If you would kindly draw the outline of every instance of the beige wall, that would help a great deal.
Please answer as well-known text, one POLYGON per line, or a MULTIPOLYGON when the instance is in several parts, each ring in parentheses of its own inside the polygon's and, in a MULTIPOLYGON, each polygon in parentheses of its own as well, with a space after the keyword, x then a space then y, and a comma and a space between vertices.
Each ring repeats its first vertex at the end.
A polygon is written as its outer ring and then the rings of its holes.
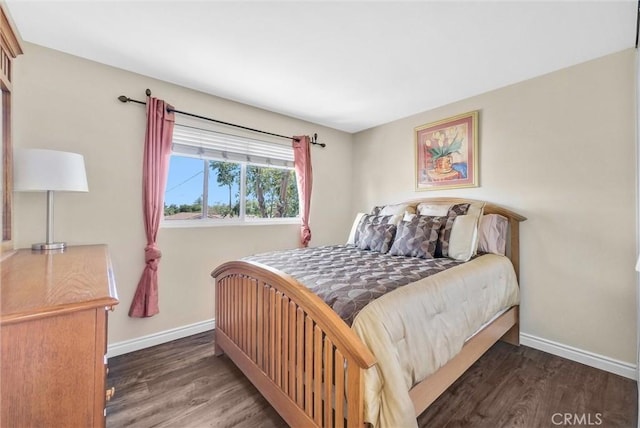
MULTIPOLYGON (((214 316, 213 282, 208 273, 221 262, 257 252, 298 246, 299 225, 250 226, 173 229, 160 229, 159 244, 164 255, 160 267, 160 314, 149 319, 131 319, 126 315, 144 264, 143 250, 145 243, 141 210, 141 175, 145 117, 144 106, 120 103, 116 97, 123 94, 143 100, 145 87, 152 89, 154 95, 167 100, 179 109, 286 135, 318 133, 326 148, 312 147, 315 179, 311 213, 312 245, 344 242, 350 226, 352 135, 215 97, 31 44, 25 44, 25 54, 16 62, 14 92, 14 143, 16 147, 34 147, 79 152, 85 156, 90 193, 61 193, 56 195, 55 237, 71 244, 107 243, 110 247, 121 304, 110 318, 109 333, 110 344, 210 319, 214 316)), ((45 194, 18 194, 15 198, 16 247, 24 247, 43 240, 45 235, 45 194)))
POLYGON ((377 204, 445 194, 483 199, 502 204, 529 218, 522 226, 521 245, 522 332, 630 363, 635 363, 636 316, 634 259, 636 251, 635 190, 635 95, 634 50, 625 51, 377 127, 355 135, 352 214, 377 204), (479 110, 480 187, 436 192, 414 192, 414 127, 471 110, 479 110))
MULTIPOLYGON (((121 301, 110 322, 110 344, 213 318, 214 296, 209 271, 221 262, 259 251, 295 247, 299 230, 296 225, 161 229, 158 240, 164 254, 160 270, 160 314, 150 319, 128 319, 128 307, 143 266, 144 237, 141 213, 141 162, 145 115, 142 106, 121 104, 115 97, 122 94, 142 99, 145 87, 181 109, 284 134, 319 133, 327 149, 314 148, 314 194, 311 214, 315 245, 343 242, 355 211, 368 210, 372 205, 423 196, 447 194, 486 199, 509 207, 530 218, 522 226, 522 332, 628 362, 635 362, 635 183, 634 50, 629 50, 361 132, 355 136, 222 99, 26 43, 24 56, 16 62, 14 94, 14 139, 16 147, 40 147, 84 153, 91 192, 84 194, 57 194, 55 237, 73 244, 109 243, 121 301), (414 192, 414 168, 413 127, 475 109, 480 110, 480 187, 442 192, 414 192)), ((15 194, 16 245, 22 248, 45 238, 45 195, 15 194)))

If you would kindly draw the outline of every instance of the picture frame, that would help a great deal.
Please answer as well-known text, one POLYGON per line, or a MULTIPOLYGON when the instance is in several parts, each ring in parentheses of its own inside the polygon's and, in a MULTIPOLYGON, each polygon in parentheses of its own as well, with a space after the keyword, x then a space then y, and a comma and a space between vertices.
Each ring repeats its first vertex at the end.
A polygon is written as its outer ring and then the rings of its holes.
POLYGON ((415 158, 416 190, 421 191, 473 187, 478 187, 478 119, 479 111, 473 111, 414 128, 416 154, 415 158))

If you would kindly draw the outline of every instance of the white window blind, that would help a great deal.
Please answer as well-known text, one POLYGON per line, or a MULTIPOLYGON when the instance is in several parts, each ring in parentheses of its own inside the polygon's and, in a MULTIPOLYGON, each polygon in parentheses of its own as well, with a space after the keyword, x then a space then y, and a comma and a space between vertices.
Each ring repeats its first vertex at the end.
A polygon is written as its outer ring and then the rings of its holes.
POLYGON ((294 167, 293 149, 290 142, 288 145, 272 143, 254 139, 176 124, 173 133, 173 152, 185 155, 235 162, 245 162, 258 165, 278 167, 294 167))

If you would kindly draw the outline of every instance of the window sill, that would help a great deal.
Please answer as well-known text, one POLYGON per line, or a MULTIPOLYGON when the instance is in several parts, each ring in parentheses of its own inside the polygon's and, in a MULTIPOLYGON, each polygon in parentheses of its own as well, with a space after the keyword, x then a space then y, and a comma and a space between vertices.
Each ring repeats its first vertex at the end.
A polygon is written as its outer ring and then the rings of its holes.
POLYGON ((263 226, 286 225, 300 225, 300 218, 288 218, 286 219, 272 219, 250 220, 241 221, 235 220, 224 221, 206 220, 170 220, 168 221, 162 220, 160 224, 160 228, 165 228, 169 229, 174 228, 191 228, 214 227, 225 227, 248 226, 263 226))

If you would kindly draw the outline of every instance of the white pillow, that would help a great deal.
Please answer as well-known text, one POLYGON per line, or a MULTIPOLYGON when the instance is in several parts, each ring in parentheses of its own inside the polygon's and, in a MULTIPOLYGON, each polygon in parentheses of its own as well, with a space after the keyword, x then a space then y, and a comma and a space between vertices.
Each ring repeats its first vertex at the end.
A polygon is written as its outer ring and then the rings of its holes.
POLYGON ((454 204, 449 203, 445 204, 429 203, 420 203, 417 207, 418 214, 422 215, 431 216, 447 216, 448 211, 450 206, 454 204))
POLYGON ((402 221, 410 221, 414 219, 417 215, 418 214, 414 214, 406 212, 405 211, 402 221))
MULTIPOLYGON (((422 203, 418 204, 417 209, 417 213, 421 215, 436 216, 447 216, 449 208, 453 205, 466 202, 457 202, 455 203, 422 203)), ((468 210, 467 215, 475 216, 479 218, 484 208, 484 202, 468 202, 470 205, 468 210)))
POLYGON ((460 215, 455 218, 449 241, 448 257, 460 261, 468 261, 476 253, 478 242, 478 232, 477 227, 478 223, 477 218, 471 215, 460 215))
POLYGON ((382 216, 404 214, 406 212, 410 214, 415 213, 415 206, 408 204, 396 204, 394 205, 389 205, 383 206, 378 215, 382 216))
POLYGON ((478 229, 479 221, 484 209, 485 202, 471 202, 439 203, 436 202, 432 203, 420 203, 417 208, 420 215, 447 216, 450 207, 462 203, 469 203, 467 214, 456 216, 451 231, 448 242, 448 252, 447 257, 457 260, 463 261, 467 261, 477 253, 478 239, 478 229))
POLYGON ((354 245, 355 243, 355 236, 357 229, 358 226, 363 216, 368 214, 362 212, 357 214, 353 223, 352 226, 347 242, 348 245, 354 245))
POLYGON ((474 202, 470 204, 470 206, 467 215, 475 218, 476 230, 474 241, 472 244, 473 246, 473 251, 472 255, 477 255, 478 237, 478 229, 484 210, 485 202, 474 202))

